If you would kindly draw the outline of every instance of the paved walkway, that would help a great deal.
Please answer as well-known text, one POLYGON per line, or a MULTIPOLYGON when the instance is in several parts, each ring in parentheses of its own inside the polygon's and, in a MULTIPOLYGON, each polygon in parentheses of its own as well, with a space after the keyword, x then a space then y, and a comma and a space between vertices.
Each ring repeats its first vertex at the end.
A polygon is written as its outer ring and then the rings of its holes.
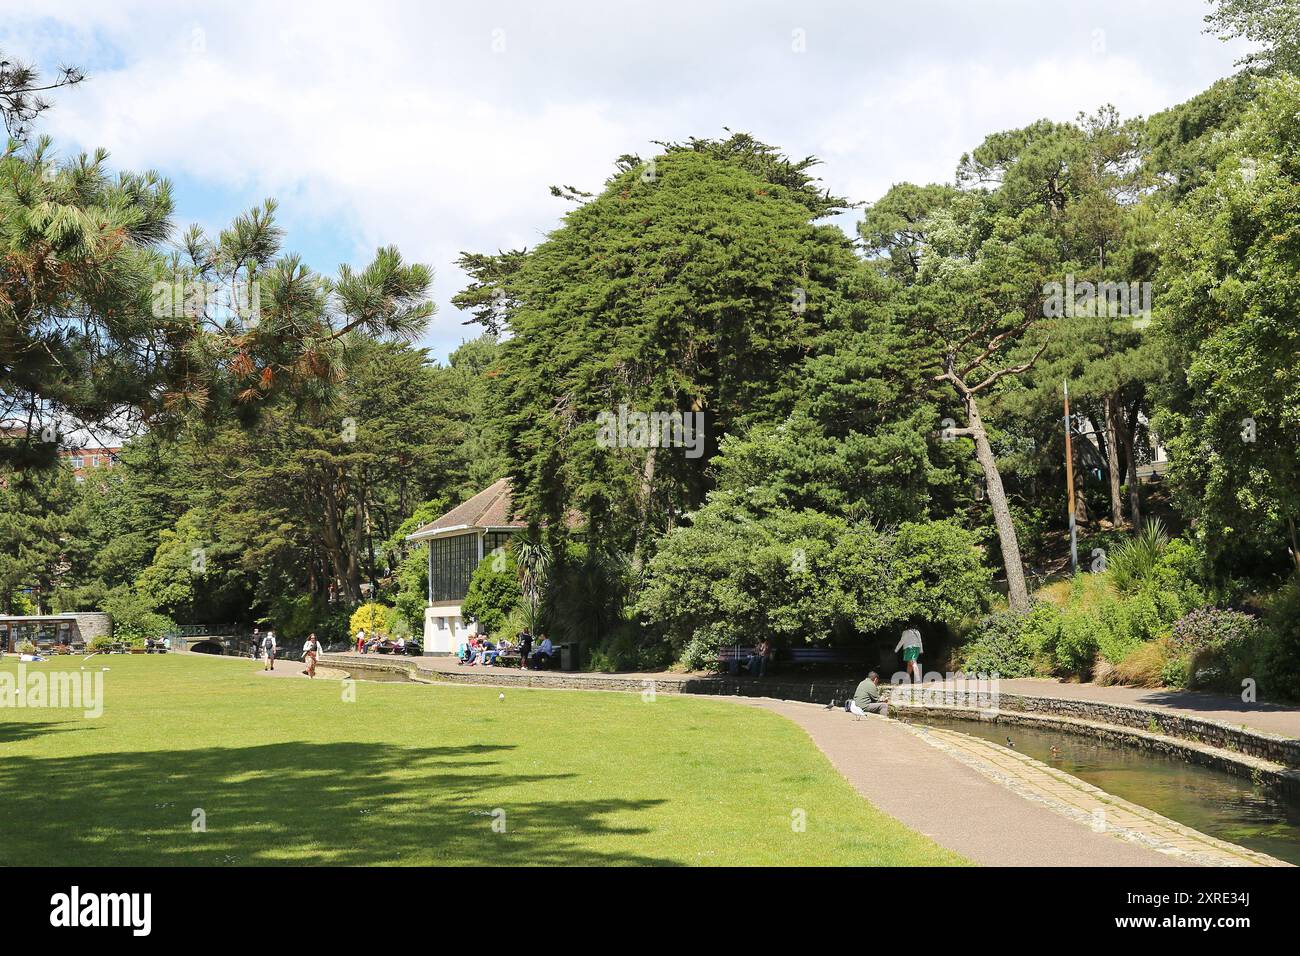
POLYGON ((860 795, 904 824, 979 864, 995 866, 1176 866, 1198 861, 1163 853, 1147 845, 1124 839, 1118 831, 1098 832, 1041 802, 1031 800, 928 742, 902 722, 876 717, 857 719, 842 711, 796 702, 743 698, 737 703, 771 710, 799 724, 860 795))

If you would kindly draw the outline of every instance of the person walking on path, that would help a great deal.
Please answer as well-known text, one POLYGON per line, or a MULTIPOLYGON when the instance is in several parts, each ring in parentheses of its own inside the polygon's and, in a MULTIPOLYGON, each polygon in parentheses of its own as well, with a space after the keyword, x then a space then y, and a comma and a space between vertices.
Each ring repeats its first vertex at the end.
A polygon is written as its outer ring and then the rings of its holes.
POLYGON ((894 650, 897 652, 902 649, 905 668, 911 677, 913 682, 919 684, 922 680, 922 674, 919 659, 923 650, 922 639, 919 631, 914 628, 909 628, 903 631, 899 641, 894 650))
POLYGON ((309 636, 303 647, 303 659, 307 666, 303 673, 310 678, 314 678, 317 661, 322 648, 313 631, 309 636))
POLYGON ((263 670, 273 671, 276 657, 277 645, 273 630, 269 630, 262 641, 262 649, 265 655, 267 663, 263 670))
POLYGON ((880 691, 878 683, 878 674, 873 670, 857 687, 854 697, 846 702, 845 709, 857 716, 865 716, 870 713, 888 716, 888 703, 880 699, 880 691))
POLYGON ((260 649, 263 638, 259 628, 255 627, 252 632, 251 639, 252 648, 251 649, 251 659, 256 660, 258 659, 260 649))

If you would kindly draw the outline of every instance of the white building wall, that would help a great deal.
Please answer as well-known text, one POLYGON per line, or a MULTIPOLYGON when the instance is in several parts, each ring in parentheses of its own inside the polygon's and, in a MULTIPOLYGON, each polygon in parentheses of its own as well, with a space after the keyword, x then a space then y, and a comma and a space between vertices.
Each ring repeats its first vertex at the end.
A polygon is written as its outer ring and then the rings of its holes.
POLYGON ((464 621, 459 605, 445 605, 436 607, 426 607, 424 627, 424 653, 429 654, 454 654, 461 643, 476 633, 474 625, 464 621))

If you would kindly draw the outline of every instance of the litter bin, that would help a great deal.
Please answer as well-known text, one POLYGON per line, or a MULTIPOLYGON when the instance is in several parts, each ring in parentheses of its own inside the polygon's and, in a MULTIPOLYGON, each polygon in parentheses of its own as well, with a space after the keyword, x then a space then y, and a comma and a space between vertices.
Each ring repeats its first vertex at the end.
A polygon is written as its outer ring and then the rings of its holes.
POLYGON ((577 671, 580 667, 580 645, 577 641, 560 644, 560 666, 563 671, 577 671))

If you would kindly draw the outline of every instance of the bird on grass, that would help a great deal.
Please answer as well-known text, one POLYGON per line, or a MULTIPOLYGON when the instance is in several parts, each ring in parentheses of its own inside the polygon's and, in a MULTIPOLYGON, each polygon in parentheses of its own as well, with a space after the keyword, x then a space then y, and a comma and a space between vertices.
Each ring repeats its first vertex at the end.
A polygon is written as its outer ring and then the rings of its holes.
POLYGON ((506 698, 504 698, 504 692, 500 693, 498 699, 502 701, 506 698))

